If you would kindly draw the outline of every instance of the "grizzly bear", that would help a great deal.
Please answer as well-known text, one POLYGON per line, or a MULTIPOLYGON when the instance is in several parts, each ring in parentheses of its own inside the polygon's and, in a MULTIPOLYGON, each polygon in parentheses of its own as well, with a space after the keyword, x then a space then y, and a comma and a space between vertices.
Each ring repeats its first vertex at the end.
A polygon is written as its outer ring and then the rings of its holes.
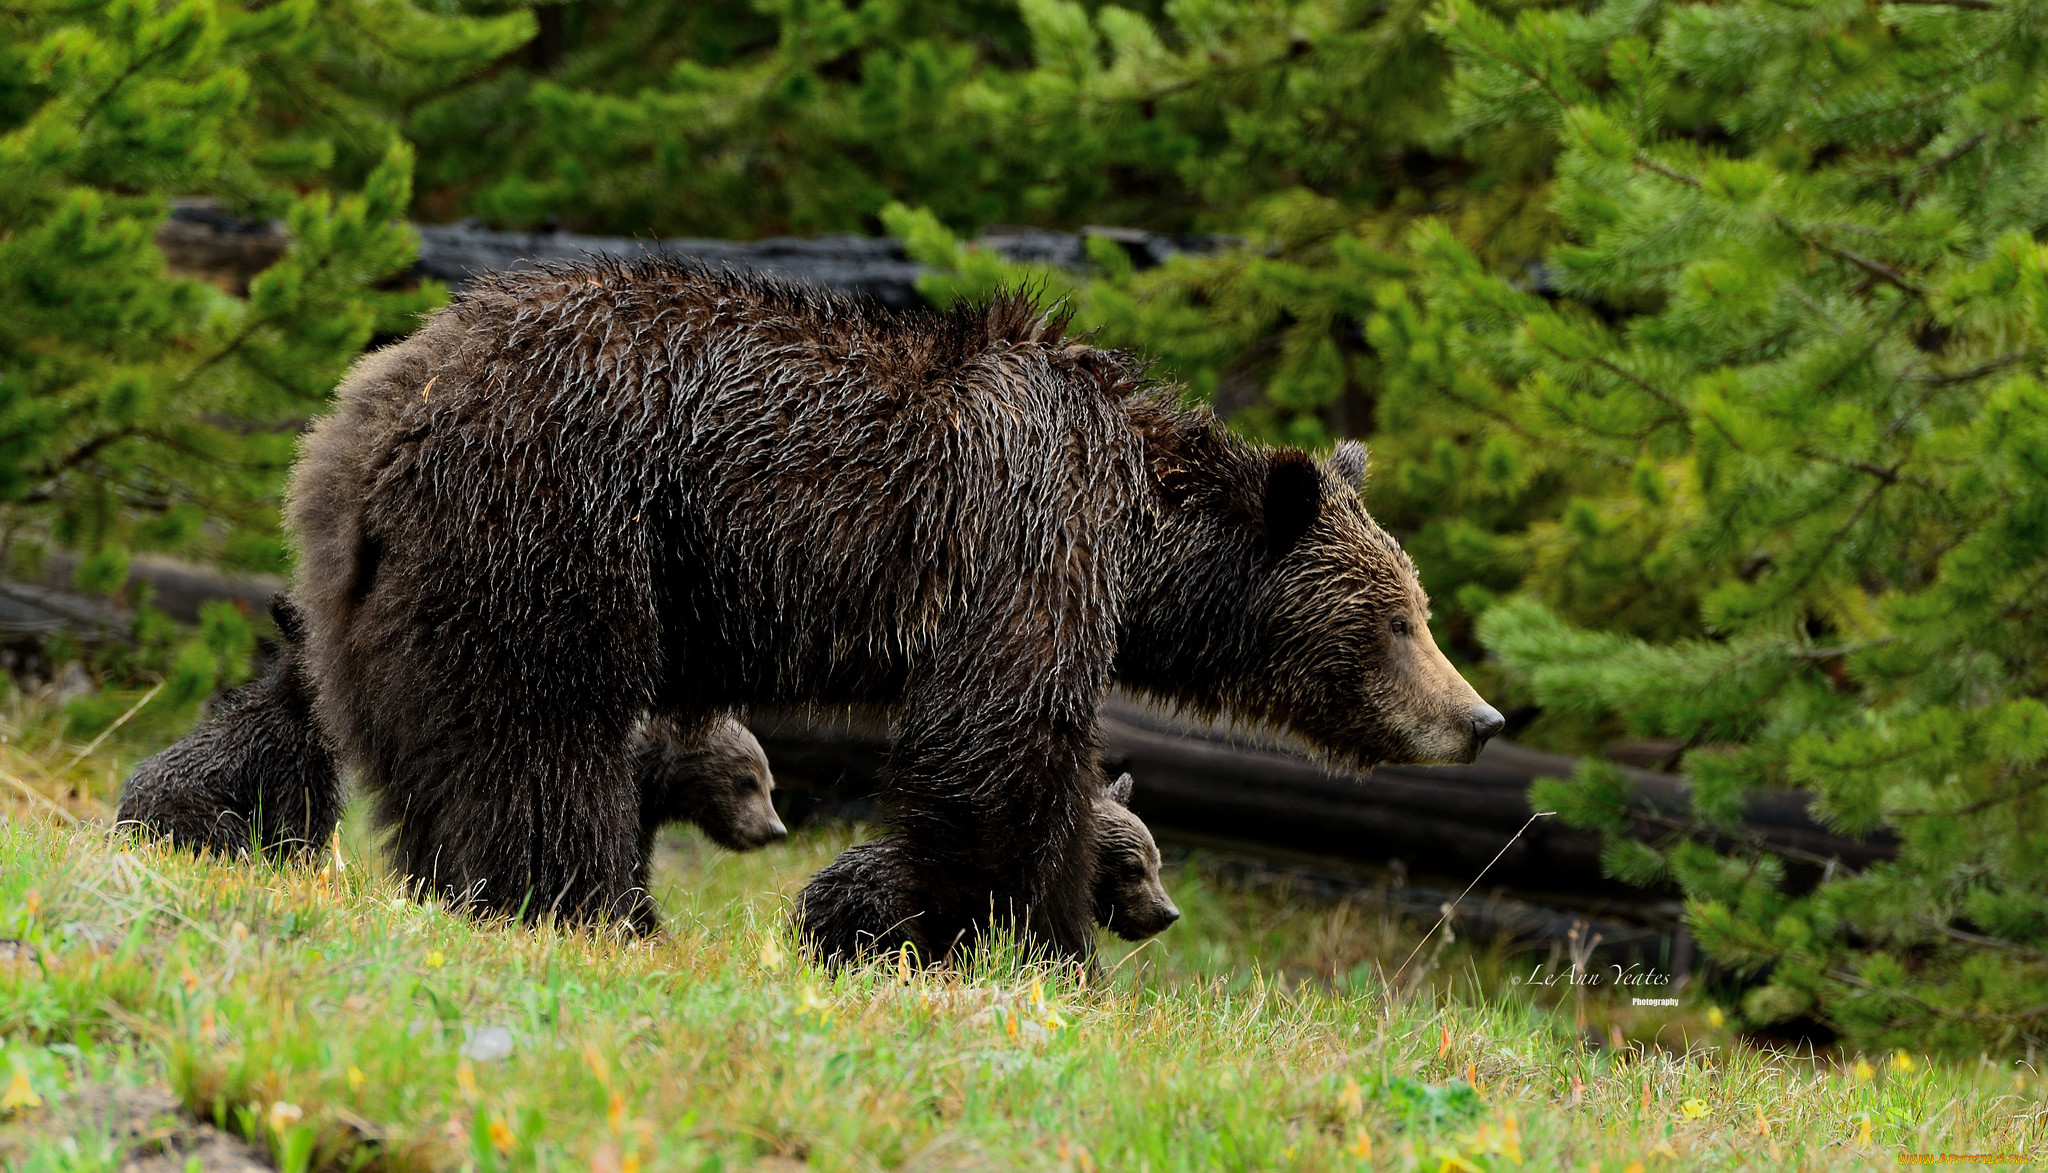
POLYGON ((644 713, 699 729, 711 714, 770 704, 872 707, 898 723, 884 788, 905 860, 893 892, 937 940, 977 931, 994 916, 1024 920, 1032 945, 1075 956, 1091 948, 1097 710, 1112 677, 1170 704, 1288 727, 1338 761, 1468 761, 1502 724, 1430 641, 1426 601, 1409 560, 1359 503, 1364 452, 1352 445, 1328 461, 1243 440, 1147 379, 1134 359, 1065 337, 1065 321, 1017 295, 943 312, 899 313, 770 278, 712 272, 675 258, 651 256, 501 273, 483 279, 407 339, 363 359, 304 442, 288 491, 288 524, 300 552, 294 594, 306 614, 305 668, 322 729, 369 790, 405 872, 490 909, 647 922, 632 733, 644 713))
MULTIPOLYGON (((815 875, 806 887, 797 911, 800 931, 809 950, 829 965, 841 964, 869 954, 892 952, 908 944, 923 962, 946 961, 954 940, 930 941, 921 931, 919 910, 903 903, 897 871, 906 866, 905 845, 896 838, 855 845, 815 875)), ((1104 786, 1091 807, 1097 832, 1095 872, 1092 888, 1094 921, 1130 942, 1160 934, 1181 915, 1160 881, 1161 856, 1148 828, 1128 807, 1134 780, 1127 772, 1104 786)))
POLYGON ((269 606, 278 637, 277 653, 266 671, 256 680, 216 702, 212 716, 180 741, 139 763, 123 787, 116 823, 144 827, 189 848, 234 854, 254 849, 273 854, 297 854, 323 847, 339 819, 344 800, 337 765, 314 720, 312 689, 301 665, 302 619, 289 597, 277 595, 269 606))

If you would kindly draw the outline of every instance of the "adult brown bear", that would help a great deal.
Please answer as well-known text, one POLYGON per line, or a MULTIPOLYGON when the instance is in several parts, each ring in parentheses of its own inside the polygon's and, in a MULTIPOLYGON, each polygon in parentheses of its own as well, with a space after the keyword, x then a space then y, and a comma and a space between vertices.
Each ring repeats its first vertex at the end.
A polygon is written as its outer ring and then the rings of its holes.
POLYGON ((408 339, 364 359, 305 443, 288 495, 315 710, 342 759, 360 768, 407 873, 490 909, 614 916, 646 926, 631 746, 635 722, 649 712, 688 732, 720 712, 766 703, 881 706, 899 722, 888 782, 898 836, 911 847, 901 895, 938 939, 1019 914, 1037 943, 1078 955, 1090 946, 1096 712, 1111 677, 1173 703, 1287 726, 1345 762, 1470 760, 1501 722, 1435 649, 1411 563, 1359 505, 1364 451, 1349 446, 1329 463, 1235 439, 1204 410, 1179 406, 1124 357, 1063 338, 1063 324, 1015 295, 945 313, 895 314, 803 287, 655 258, 507 273, 486 279, 408 339))

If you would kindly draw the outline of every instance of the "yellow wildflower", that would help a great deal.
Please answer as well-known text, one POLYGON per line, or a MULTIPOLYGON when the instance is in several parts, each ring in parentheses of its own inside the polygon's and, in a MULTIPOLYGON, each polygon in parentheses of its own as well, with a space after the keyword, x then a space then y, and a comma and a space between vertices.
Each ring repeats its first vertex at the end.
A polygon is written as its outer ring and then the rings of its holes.
POLYGON ((621 1092, 614 1091, 609 1098, 607 1117, 608 1127, 615 1133, 623 1133, 625 1129, 625 1112, 626 1104, 624 1096, 621 1092))
POLYGON ((516 1137, 509 1125, 500 1117, 493 1116, 488 1127, 488 1135, 491 1143, 500 1153, 509 1155, 515 1146, 516 1137))
POLYGON ((437 969, 443 967, 446 962, 444 954, 439 950, 434 950, 429 952, 425 959, 425 964, 430 968, 437 969))
POLYGON ((350 1065, 347 1070, 347 1081, 351 1090, 359 1090, 367 1080, 364 1074, 356 1065, 350 1065))
POLYGON ((17 1059, 14 1066, 12 1077, 4 1094, 0 1096, 0 1111, 13 1112, 42 1106, 43 1100, 33 1089, 24 1065, 17 1059))
POLYGON ((1362 1127, 1355 1130, 1352 1142, 1346 1147, 1346 1151, 1356 1157, 1369 1160, 1372 1155, 1372 1143, 1369 1135, 1362 1127))
POLYGON ((771 972, 779 971, 783 963, 784 957, 779 945, 773 937, 764 940, 759 953, 760 961, 763 967, 771 972))
POLYGON ((1902 1074, 1910 1072, 1915 1068, 1915 1060, 1902 1049, 1894 1052, 1891 1061, 1894 1070, 1902 1074))
POLYGON ((1858 1081, 1868 1081, 1874 1077, 1875 1069, 1864 1059, 1860 1056, 1856 1061, 1853 1068, 1853 1074, 1858 1081))
POLYGON ((1681 1108, 1682 1114, 1686 1120, 1694 1120, 1702 1118, 1709 1114, 1710 1107, 1705 1101, 1695 1098, 1690 1098, 1682 1102, 1681 1108))
POLYGON ((800 1002, 800 1008, 802 1012, 814 1014, 823 1022, 830 1020, 832 1012, 832 1003, 820 996, 816 989, 807 987, 803 990, 800 1002))
POLYGON ((608 1065, 604 1056, 593 1043, 586 1043, 583 1049, 583 1057, 601 1086, 609 1088, 610 1084, 608 1065))
POLYGON ((467 1098, 474 1098, 478 1091, 471 1062, 466 1058, 458 1060, 455 1076, 456 1082, 461 1093, 467 1098))
POLYGON ((1720 1007, 1714 1006, 1709 1009, 1707 1019, 1710 1025, 1717 1029, 1722 1028, 1726 1022, 1726 1016, 1720 1007))
POLYGON ((1631 1163, 1625 1168, 1624 1173, 1646 1173, 1646 1167, 1641 1161, 1636 1161, 1631 1163))

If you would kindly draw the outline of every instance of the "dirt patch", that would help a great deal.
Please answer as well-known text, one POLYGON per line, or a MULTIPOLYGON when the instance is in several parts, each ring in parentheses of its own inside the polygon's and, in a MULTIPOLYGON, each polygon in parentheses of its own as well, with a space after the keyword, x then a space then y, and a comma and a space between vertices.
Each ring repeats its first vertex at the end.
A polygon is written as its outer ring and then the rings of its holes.
POLYGON ((14 1164, 44 1143, 70 1138, 107 1137, 126 1154, 121 1166, 123 1173, 183 1173, 196 1158, 198 1168, 209 1173, 269 1173, 271 1168, 259 1149, 183 1114, 179 1099, 163 1087, 136 1087, 107 1084, 89 1084, 73 1088, 59 1099, 53 1095, 51 1105, 14 1122, 0 1137, 0 1163, 14 1164))

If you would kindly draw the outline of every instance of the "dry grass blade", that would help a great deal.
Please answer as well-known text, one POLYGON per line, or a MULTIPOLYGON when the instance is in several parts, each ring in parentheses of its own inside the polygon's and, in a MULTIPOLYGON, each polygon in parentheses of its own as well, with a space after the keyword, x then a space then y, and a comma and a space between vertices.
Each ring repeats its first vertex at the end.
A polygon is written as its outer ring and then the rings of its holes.
POLYGON ((161 692, 166 683, 160 681, 132 706, 75 755, 57 773, 67 772, 93 753, 114 733, 120 729, 161 692))
POLYGON ((0 781, 4 781, 18 790, 27 797, 51 810, 67 823, 78 823, 77 817, 25 781, 6 771, 0 769, 0 781))
POLYGON ((1555 814, 1555 811, 1539 811, 1533 813, 1502 848, 1480 871, 1462 892, 1444 910, 1443 914, 1419 940, 1389 981, 1386 987, 1390 997, 1392 990, 1415 955, 1421 948, 1449 919, 1463 899, 1471 892, 1490 869, 1520 838, 1537 819, 1555 814))

